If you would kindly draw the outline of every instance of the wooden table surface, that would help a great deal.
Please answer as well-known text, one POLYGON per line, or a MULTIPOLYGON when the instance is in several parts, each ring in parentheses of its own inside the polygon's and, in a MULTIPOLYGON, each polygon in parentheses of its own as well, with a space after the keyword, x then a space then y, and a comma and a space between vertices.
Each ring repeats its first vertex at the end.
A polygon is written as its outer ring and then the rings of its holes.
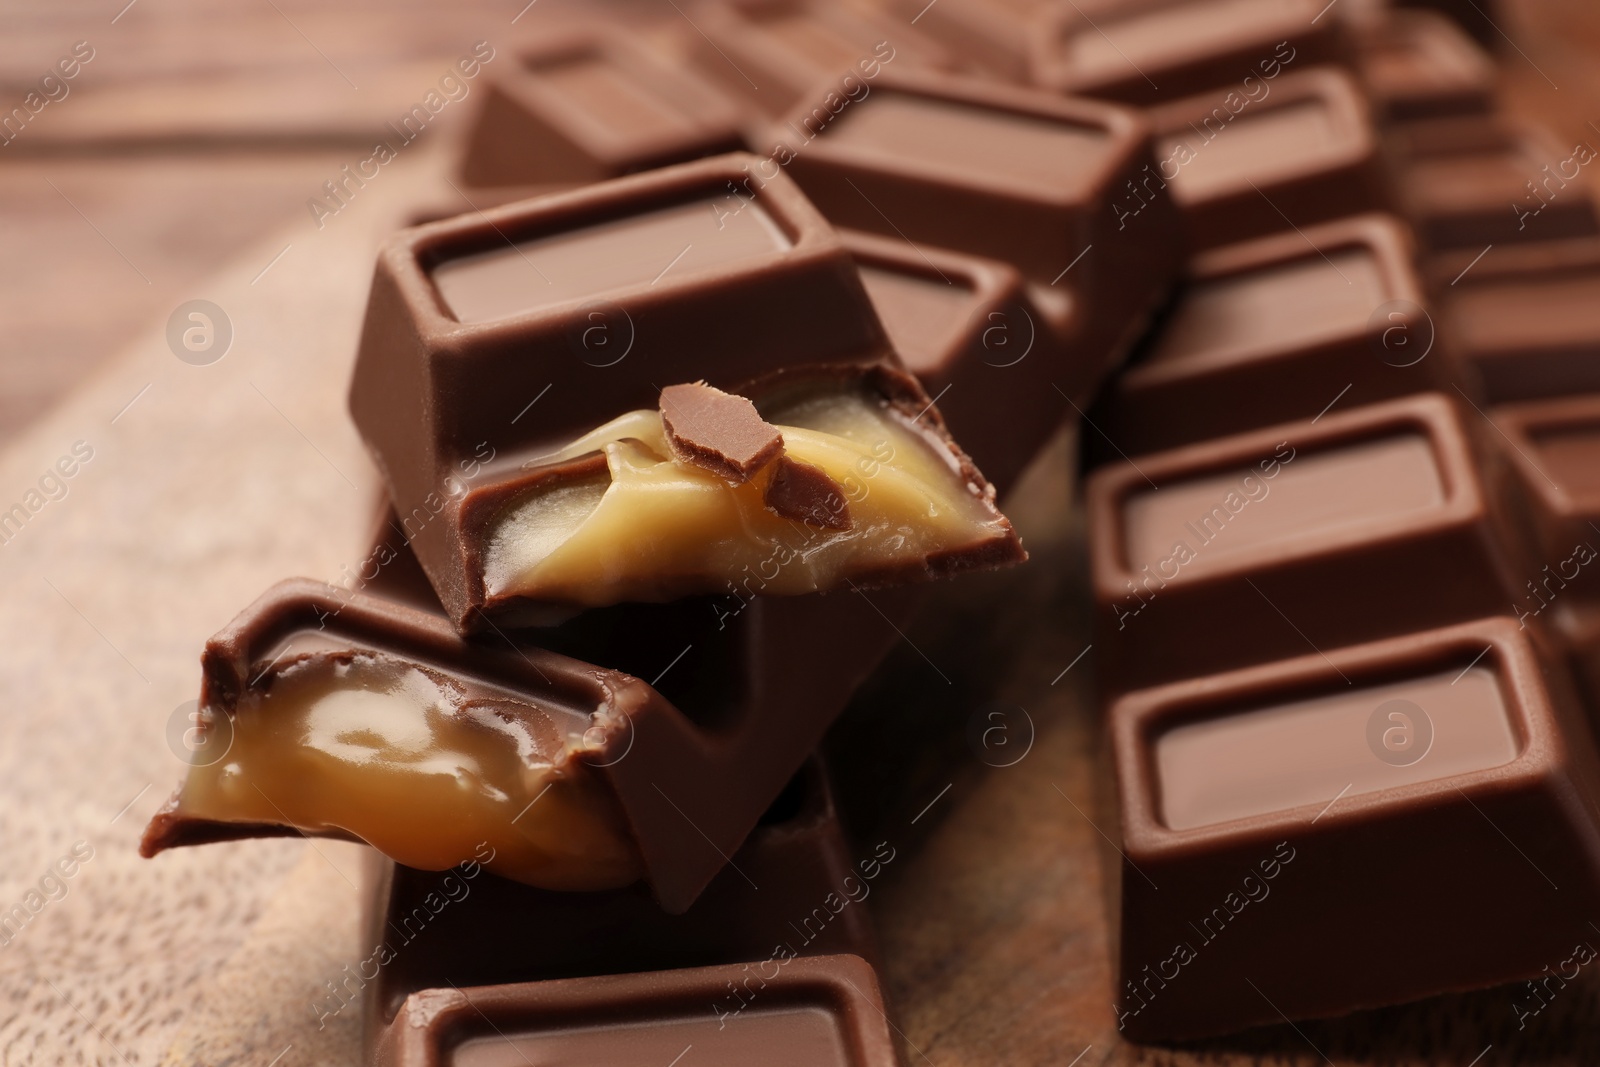
MULTIPOLYGON (((0 848, 0 912, 40 891, 48 902, 0 946, 0 1064, 356 1064, 359 1020, 343 1012, 319 1030, 312 1002, 345 964, 356 960, 357 847, 298 841, 246 842, 137 858, 138 831, 183 770, 164 737, 173 710, 196 695, 196 653, 205 638, 272 581, 293 573, 333 579, 360 555, 377 480, 343 407, 375 245, 419 206, 455 196, 445 179, 466 108, 451 113, 320 230, 303 202, 475 39, 509 45, 571 16, 575 3, 497 4, 234 2, 32 3, 11 6, 0 43, 0 103, 14 99, 78 39, 97 49, 69 98, 48 108, 0 157, 0 323, 0 512, 25 499, 60 456, 93 454, 0 550, 0 848), (227 356, 206 367, 179 362, 164 337, 172 308, 198 296, 221 306, 235 331, 227 356), (74 848, 93 855, 63 881, 48 876, 74 848)), ((871 906, 883 939, 889 988, 913 1065, 1012 1064, 1592 1064, 1600 1060, 1600 980, 1586 975, 1519 1031, 1509 987, 1180 1049, 1132 1047, 1115 1035, 1102 890, 1102 768, 1086 693, 1090 670, 1070 479, 1070 441, 1063 439, 1032 474, 1031 490, 1013 506, 1036 557, 1025 579, 1002 577, 946 592, 948 624, 917 629, 841 726, 840 739, 876 736, 878 803, 856 823, 899 851, 871 906), (1010 767, 987 767, 964 743, 960 726, 984 707, 1025 709, 1035 735, 1025 757, 1010 767), (982 637, 984 676, 963 672, 963 648, 982 637), (903 722, 918 743, 891 743, 903 722), (955 684, 932 679, 925 653, 955 684)), ((1502 18, 1507 99, 1573 138, 1600 138, 1599 11, 1584 0, 1527 0, 1502 18)), ((648 0, 643 16, 671 21, 671 5, 648 0)))

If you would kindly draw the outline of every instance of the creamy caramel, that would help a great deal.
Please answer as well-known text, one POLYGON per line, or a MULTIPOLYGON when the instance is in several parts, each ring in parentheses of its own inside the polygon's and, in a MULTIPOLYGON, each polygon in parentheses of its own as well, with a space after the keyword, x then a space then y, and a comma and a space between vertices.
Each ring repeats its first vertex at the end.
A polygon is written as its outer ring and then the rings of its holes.
POLYGON ((660 600, 691 593, 716 593, 741 584, 760 594, 793 595, 829 589, 857 574, 920 561, 930 554, 962 549, 1006 535, 1004 520, 968 485, 950 451, 896 410, 854 391, 816 396, 763 415, 781 429, 786 456, 820 468, 847 492, 850 528, 834 531, 779 516, 763 502, 776 463, 736 486, 703 469, 672 458, 658 411, 631 411, 577 440, 546 461, 553 464, 601 451, 607 470, 598 476, 536 488, 507 508, 495 523, 485 554, 483 577, 490 597, 518 596, 592 606, 628 600, 660 600))
POLYGON ((586 764, 568 757, 586 747, 585 733, 599 724, 593 712, 537 704, 479 683, 465 684, 431 669, 375 650, 317 651, 270 670, 243 695, 230 713, 233 742, 222 761, 191 768, 178 799, 178 814, 217 822, 289 825, 310 833, 345 830, 408 867, 443 870, 494 849, 486 868, 516 881, 555 890, 599 890, 627 885, 641 877, 641 862, 614 798, 586 764))

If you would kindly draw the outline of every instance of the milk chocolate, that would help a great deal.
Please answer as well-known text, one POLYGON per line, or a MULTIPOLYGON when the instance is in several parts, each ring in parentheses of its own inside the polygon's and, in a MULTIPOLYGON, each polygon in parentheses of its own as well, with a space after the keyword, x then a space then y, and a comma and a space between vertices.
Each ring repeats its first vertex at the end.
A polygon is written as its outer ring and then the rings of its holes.
POLYGON ((1564 146, 1553 135, 1534 126, 1512 124, 1507 146, 1476 152, 1463 152, 1415 158, 1398 171, 1398 202, 1418 232, 1420 242, 1433 249, 1471 248, 1478 251, 1491 244, 1549 240, 1600 234, 1600 219, 1581 171, 1596 155, 1587 142, 1564 146))
POLYGON ((1454 22, 1436 13, 1424 11, 1390 11, 1374 27, 1358 35, 1357 69, 1375 110, 1384 121, 1401 122, 1461 115, 1486 115, 1493 109, 1496 78, 1492 57, 1454 22))
POLYGON ((461 177, 466 185, 495 187, 590 182, 743 148, 741 110, 718 89, 676 63, 671 63, 618 27, 597 24, 544 38, 489 74, 484 98, 462 156, 461 177))
POLYGON ((1582 394, 1547 400, 1500 406, 1491 410, 1491 418, 1503 437, 1507 457, 1527 506, 1519 511, 1533 521, 1541 556, 1539 569, 1528 577, 1513 608, 1521 619, 1544 615, 1552 605, 1595 599, 1600 590, 1600 567, 1591 567, 1600 549, 1600 394, 1582 394))
MULTIPOLYGON (((852 583, 861 588, 1021 558, 1014 534, 992 506, 993 490, 945 431, 939 413, 914 379, 900 370, 845 247, 781 172, 757 187, 747 172, 751 157, 730 156, 669 168, 403 232, 381 253, 351 391, 351 408, 425 568, 456 625, 469 629, 550 619, 549 606, 594 606, 616 600, 719 593, 738 586, 737 561, 724 557, 617 578, 621 585, 593 586, 578 573, 553 584, 525 583, 522 528, 542 530, 540 516, 522 509, 540 493, 572 489, 570 522, 582 522, 580 506, 604 493, 605 465, 633 461, 594 454, 616 442, 602 431, 630 411, 654 411, 662 384, 698 380, 794 411, 815 396, 836 395, 885 425, 850 448, 880 451, 851 479, 860 484, 904 460, 949 483, 946 516, 980 519, 975 536, 922 523, 921 545, 836 574, 798 574, 799 586, 769 574, 761 583, 768 595, 852 583), (563 455, 575 441, 599 431, 593 448, 563 455)), ((656 548, 709 543, 707 531, 656 548)), ((850 555, 862 544, 838 540, 830 550, 850 555)), ((869 506, 874 507, 900 499, 884 489, 869 506)))
POLYGON ((1097 15, 1072 4, 1054 6, 1033 34, 1029 70, 1032 83, 1064 92, 1106 98, 1144 107, 1222 88, 1248 93, 1273 79, 1288 66, 1345 61, 1350 50, 1339 19, 1322 17, 1318 0, 1191 0, 1187 2, 1127 3, 1097 15))
POLYGON ((1529 256, 1517 256, 1514 249, 1494 247, 1441 289, 1441 328, 1463 360, 1477 371, 1488 399, 1496 403, 1561 396, 1600 389, 1600 299, 1600 261, 1593 260, 1598 242, 1572 241, 1528 247, 1529 256))
MULTIPOLYGON (((1087 382, 1095 379, 1102 353, 1121 353, 1164 297, 1180 256, 1171 200, 1149 154, 1148 129, 1137 113, 1115 106, 962 79, 885 71, 870 97, 835 110, 802 102, 776 132, 776 154, 825 215, 841 226, 879 234, 925 256, 930 246, 1007 262, 1023 273, 1032 301, 1056 322, 1065 319, 1063 285, 1081 302, 1080 334, 1070 343, 1083 346, 1087 382)), ((1060 382, 1070 394, 1077 383, 1060 382)))
POLYGON ((1159 174, 1168 184, 1193 251, 1386 207, 1389 197, 1365 95, 1350 75, 1332 66, 1291 71, 1251 91, 1212 91, 1150 109, 1159 174))
POLYGON ((1081 294, 1064 280, 1053 286, 1027 283, 1013 267, 1000 261, 933 248, 915 247, 900 239, 846 230, 840 235, 857 264, 868 295, 898 355, 935 398, 953 434, 979 447, 974 458, 1003 495, 1063 418, 1071 414, 1071 403, 1085 405, 1120 353, 1115 338, 1090 336, 1081 294))
POLYGON ((663 388, 660 400, 660 410, 668 442, 674 454, 720 475, 729 482, 743 484, 756 471, 779 456, 783 450, 783 436, 777 428, 765 422, 748 398, 727 393, 701 383, 689 383, 663 388))
MULTIPOLYGON (((1120 807, 1114 1007, 1122 1033, 1140 1041, 1196 1038, 1263 1024, 1327 1016, 1536 976, 1593 936, 1588 921, 1600 899, 1600 766, 1565 673, 1547 664, 1515 620, 1501 616, 1350 647, 1325 646, 1294 658, 1132 693, 1110 708, 1109 729, 1120 807)), ((1507 990, 1515 1013, 1527 990, 1507 990)))
POLYGON ((1091 416, 1104 435, 1085 435, 1099 458, 1111 460, 1213 438, 1430 389, 1448 389, 1458 376, 1437 330, 1413 262, 1414 250, 1407 227, 1390 215, 1356 216, 1212 250, 1192 259, 1178 297, 1134 363, 1112 382, 1091 416))
MULTIPOLYGON (((1029 79, 1034 38, 1044 25, 1051 6, 1048 0, 942 0, 932 5, 923 0, 890 0, 889 8, 905 22, 935 38, 983 71, 1014 83, 1026 83, 1029 79)), ((1121 0, 1078 0, 1081 6, 1095 15, 1121 0)))
POLYGON ((870 92, 875 79, 884 68, 954 70, 960 65, 952 51, 904 20, 892 18, 865 3, 818 0, 709 0, 693 7, 694 32, 684 34, 693 62, 728 93, 772 118, 784 114, 804 96, 823 86, 843 95, 854 96, 870 92))
POLYGON ((758 598, 746 594, 660 605, 626 605, 585 613, 557 628, 474 641, 459 637, 418 580, 397 521, 368 557, 381 595, 299 579, 278 584, 208 643, 202 661, 202 728, 232 738, 229 761, 191 768, 190 780, 151 822, 141 848, 147 856, 171 847, 250 837, 306 834, 351 839, 378 817, 388 836, 373 842, 421 867, 441 870, 473 858, 522 881, 562 891, 589 891, 643 881, 662 909, 683 913, 727 862, 909 619, 920 601, 915 587, 832 597, 758 598), (528 736, 531 770, 490 776, 481 768, 506 760, 469 738, 440 757, 496 789, 459 790, 446 806, 394 777, 416 762, 419 740, 441 749, 444 729, 472 735, 471 723, 486 738, 528 736), (303 736, 327 741, 304 745, 273 725, 296 710, 271 696, 310 668, 333 689, 355 685, 364 707, 332 704, 303 736), (287 772, 299 785, 265 791, 254 773, 275 743, 297 763, 287 772), (376 662, 394 675, 387 684, 371 684, 348 664, 376 662), (409 687, 420 673, 437 687, 414 701, 409 687), (496 851, 497 863, 475 854, 480 840, 496 851), (374 758, 340 764, 345 748, 374 758), (208 802, 242 796, 243 809, 208 802), (426 717, 405 714, 412 704, 423 704, 426 717), (363 716, 382 714, 382 731, 363 716), (446 705, 442 719, 425 706, 446 705))
POLYGON ((1359 642, 1506 611, 1530 571, 1527 547, 1507 524, 1504 499, 1509 475, 1456 405, 1438 393, 1417 395, 1192 445, 1101 468, 1086 483, 1091 576, 1098 610, 1097 643, 1107 689, 1125 689, 1359 642))
POLYGON ((744 1015, 726 1024, 706 1006, 745 976, 743 968, 731 965, 521 984, 423 991, 408 1000, 372 1062, 387 1067, 524 1067, 531 1062, 668 1063, 693 1048, 696 1063, 732 1066, 756 1062, 804 1064, 808 1067, 901 1067, 874 971, 854 956, 817 956, 788 961, 744 1015))

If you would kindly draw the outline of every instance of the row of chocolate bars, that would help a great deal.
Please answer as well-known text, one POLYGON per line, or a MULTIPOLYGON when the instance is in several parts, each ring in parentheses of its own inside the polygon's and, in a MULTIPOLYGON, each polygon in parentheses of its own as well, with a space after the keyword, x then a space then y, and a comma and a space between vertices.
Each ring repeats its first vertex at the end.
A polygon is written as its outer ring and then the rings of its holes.
POLYGON ((899 1063, 862 907, 893 847, 849 854, 815 746, 925 601, 921 578, 1022 561, 1020 541, 995 504, 1063 421, 1083 418, 1098 667, 1118 783, 1115 1025, 1138 1040, 1191 1037, 1534 976, 1569 956, 1600 885, 1600 768, 1565 665, 1584 648, 1583 582, 1600 438, 1599 362, 1600 225, 1579 169, 1594 156, 1497 113, 1491 57, 1439 13, 1307 0, 945 0, 902 7, 759 0, 689 6, 675 36, 599 24, 550 38, 493 71, 459 174, 474 211, 401 232, 379 257, 351 394, 352 413, 384 476, 390 501, 355 589, 283 582, 209 643, 202 658, 205 735, 183 787, 148 827, 143 850, 255 836, 320 833, 374 844, 369 966, 329 990, 331 1006, 362 997, 374 1063, 520 1063, 548 1055, 671 1060, 689 1045, 716 1062, 899 1063))

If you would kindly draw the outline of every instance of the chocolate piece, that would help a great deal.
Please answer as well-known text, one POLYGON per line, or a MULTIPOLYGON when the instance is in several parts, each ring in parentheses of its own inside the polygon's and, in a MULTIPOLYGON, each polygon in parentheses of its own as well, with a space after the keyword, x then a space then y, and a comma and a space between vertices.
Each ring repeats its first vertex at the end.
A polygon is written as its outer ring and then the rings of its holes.
POLYGON ((462 180, 470 186, 519 186, 528 184, 595 181, 743 148, 740 110, 718 90, 678 65, 670 64, 621 29, 598 25, 545 38, 513 59, 510 70, 497 67, 489 76, 484 100, 467 143, 461 167, 462 180))
POLYGON ((1081 295, 1064 281, 1052 286, 1026 283, 1014 268, 1000 261, 938 249, 915 247, 900 239, 849 231, 840 234, 859 267, 863 284, 899 356, 939 404, 941 412, 956 437, 982 445, 976 460, 1002 495, 1071 409, 1071 402, 1085 404, 1121 352, 1116 337, 1090 337, 1081 295))
POLYGON ((725 1023, 706 1006, 746 976, 742 967, 725 966, 474 988, 430 990, 414 995, 390 1028, 374 1062, 387 1067, 435 1067, 448 1063, 471 1067, 522 1067, 533 1062, 666 1063, 693 1047, 696 1064, 727 1065, 786 1062, 818 1067, 899 1067, 876 975, 866 963, 853 956, 820 956, 788 961, 743 1016, 725 1023))
POLYGON ((1155 150, 1160 176, 1168 182, 1192 249, 1199 250, 1385 207, 1388 197, 1366 99, 1352 77, 1340 70, 1325 66, 1286 73, 1254 94, 1214 91, 1151 109, 1148 114, 1155 129, 1155 150))
POLYGON ((667 386, 660 395, 660 411, 669 446, 675 458, 700 466, 734 484, 743 484, 757 471, 783 453, 783 436, 777 428, 764 421, 748 398, 730 394, 701 383, 667 386))
POLYGON ((1568 272, 1586 273, 1600 268, 1600 236, 1505 244, 1489 250, 1469 248, 1435 252, 1425 259, 1426 278, 1432 288, 1448 297, 1457 291, 1500 280, 1508 280, 1523 276, 1543 274, 1553 276, 1568 272))
MULTIPOLYGON (((1029 78, 1032 40, 1042 26, 1050 5, 1048 0, 944 0, 932 5, 916 0, 892 0, 890 8, 905 21, 937 39, 983 70, 1012 82, 1025 83, 1029 78)), ((1078 0, 1092 15, 1106 6, 1106 0, 1078 0)))
MULTIPOLYGON (((869 452, 882 444, 948 485, 951 525, 930 532, 923 558, 842 541, 827 556, 879 555, 848 576, 857 584, 896 580, 1019 558, 1014 536, 990 503, 993 490, 948 437, 920 387, 898 369, 851 260, 833 232, 782 173, 754 188, 746 172, 750 157, 731 156, 670 168, 404 232, 381 253, 351 391, 351 409, 448 614, 460 628, 486 627, 485 612, 526 619, 553 601, 584 605, 722 591, 739 583, 738 562, 721 557, 683 573, 638 566, 603 589, 573 570, 560 581, 529 584, 527 567, 543 559, 534 533, 567 534, 605 489, 593 456, 552 457, 629 410, 655 408, 661 381, 700 380, 795 409, 822 394, 861 399, 862 414, 885 428, 850 447, 869 452), (521 508, 545 488, 564 491, 561 516, 521 508), (485 573, 503 570, 504 588, 491 592, 485 573), (970 518, 975 540, 956 529, 970 518)), ((610 466, 649 467, 656 458, 614 448, 610 466)), ((786 590, 767 582, 767 592, 808 591, 839 577, 818 573, 786 590)), ((884 457, 852 459, 836 448, 840 462, 883 465, 884 457)), ((696 542, 649 542, 663 553, 696 542)), ((613 441, 602 432, 590 451, 613 441)), ((883 507, 900 498, 880 492, 883 507)))
POLYGON ((1545 401, 1502 406, 1492 409, 1491 416, 1507 445, 1506 458, 1515 474, 1527 507, 1518 510, 1531 518, 1542 557, 1540 570, 1530 575, 1513 607, 1521 619, 1543 615, 1550 605, 1568 605, 1580 599, 1594 600, 1600 589, 1599 567, 1592 567, 1600 550, 1600 394, 1584 394, 1545 401))
POLYGON ((1144 106, 1221 88, 1234 89, 1241 98, 1278 76, 1288 64, 1302 65, 1343 60, 1349 50, 1338 19, 1319 19, 1321 5, 1314 0, 1189 0, 1185 2, 1127 4, 1097 16, 1071 4, 1056 7, 1032 37, 1030 72, 1033 83, 1060 91, 1100 97, 1144 106))
POLYGON ((1587 921, 1600 899, 1600 832, 1594 806, 1600 766, 1564 675, 1545 666, 1514 620, 1500 617, 1282 661, 1130 694, 1110 709, 1110 734, 1121 810, 1115 1010, 1123 1033, 1137 1040, 1184 1039, 1383 1005, 1536 976, 1593 936, 1587 921), (1420 901, 1397 920, 1396 903, 1420 901))
POLYGON ((1487 451, 1481 451, 1455 405, 1437 394, 1423 394, 1190 446, 1099 469, 1086 484, 1092 580, 1099 614, 1097 648, 1103 651, 1103 683, 1112 690, 1192 676, 1505 611, 1529 571, 1524 546, 1507 527, 1502 499, 1506 476, 1487 451))
POLYGON ((1496 78, 1492 57, 1448 18, 1426 11, 1387 11, 1379 24, 1358 35, 1358 70, 1377 113, 1384 121, 1401 122, 1452 116, 1489 114, 1493 106, 1496 78))
MULTIPOLYGON (((425 989, 530 982, 718 964, 748 963, 755 979, 758 965, 773 958, 849 953, 877 963, 877 950, 865 902, 895 851, 885 843, 854 857, 842 833, 825 775, 814 759, 804 766, 700 897, 683 914, 666 914, 641 885, 599 893, 551 893, 484 874, 471 865, 444 872, 421 872, 380 858, 369 866, 363 944, 387 947, 392 959, 364 990, 371 1044, 394 1019, 406 998, 425 989), (428 899, 450 898, 450 906, 438 911, 427 908, 428 899)), ((735 1012, 741 1001, 724 990, 709 1001, 735 1012)))
POLYGON ((777 461, 777 467, 763 497, 765 505, 782 517, 800 520, 814 526, 836 530, 849 530, 853 524, 844 488, 818 466, 784 456, 777 461))
POLYGON ((1085 435, 1107 461, 1234 433, 1430 389, 1448 389, 1458 376, 1453 362, 1436 339, 1434 321, 1412 262, 1413 250, 1407 228, 1391 216, 1367 214, 1205 252, 1191 261, 1184 287, 1139 359, 1112 383, 1092 418, 1105 436, 1085 435))
POLYGON ((1450 17, 1482 45, 1487 48, 1501 48, 1506 39, 1496 22, 1504 18, 1502 5, 1494 0, 1395 0, 1397 7, 1403 8, 1435 11, 1450 17))
POLYGON ((1528 125, 1512 126, 1509 145, 1498 149, 1414 158, 1398 171, 1397 180, 1399 201, 1423 244, 1436 249, 1471 248, 1478 251, 1490 244, 1536 241, 1600 234, 1600 220, 1580 170, 1596 157, 1594 149, 1584 142, 1563 148, 1549 133, 1528 125))
MULTIPOLYGON (((917 586, 828 597, 762 598, 760 576, 753 573, 723 596, 661 605, 628 604, 584 613, 561 625, 481 645, 458 637, 435 603, 425 607, 402 523, 391 516, 373 553, 375 596, 300 579, 279 584, 206 645, 201 703, 208 724, 232 723, 240 703, 255 705, 296 667, 295 648, 348 660, 373 652, 385 654, 398 671, 434 672, 463 688, 482 687, 529 712, 498 702, 491 710, 510 723, 546 715, 567 724, 565 749, 545 731, 529 730, 562 771, 551 795, 538 799, 549 770, 538 764, 500 800, 474 807, 475 820, 433 808, 412 816, 403 795, 367 818, 428 823, 445 842, 462 838, 434 862, 445 867, 474 857, 476 843, 487 840, 506 859, 490 868, 561 889, 632 881, 623 863, 601 867, 589 861, 628 853, 663 910, 684 912, 734 853, 854 691, 896 640, 922 600, 917 586), (532 875, 509 861, 531 850, 547 864, 532 875), (621 835, 589 832, 621 824, 621 835)), ((369 777, 341 775, 337 764, 287 744, 297 735, 234 732, 234 745, 260 736, 287 749, 318 779, 289 805, 282 793, 269 797, 266 821, 240 810, 197 810, 183 803, 187 787, 152 820, 143 844, 147 856, 168 847, 260 836, 355 836, 321 811, 294 828, 291 812, 346 784, 349 810, 370 808, 369 777)), ((406 689, 388 685, 392 700, 361 696, 364 705, 317 735, 367 751, 382 737, 360 729, 361 716, 381 712, 413 743, 425 738, 437 749, 442 730, 403 712, 418 703, 406 689)), ((208 781, 225 775, 227 764, 195 768, 208 781)), ((421 847, 413 825, 397 838, 406 849, 421 847)), ((239 782, 233 789, 258 808, 263 804, 239 782)))
POLYGON ((1069 392, 1096 377, 1099 368, 1124 350, 1162 299, 1180 258, 1173 209, 1149 152, 1147 127, 1136 113, 1118 107, 963 79, 884 72, 871 96, 832 114, 797 106, 774 154, 833 222, 904 242, 915 254, 926 255, 924 244, 1011 263, 1028 279, 1028 297, 1053 322, 1066 327, 1073 298, 1085 308, 1070 343, 1085 352, 1083 380, 1060 382, 1069 392), (811 139, 793 148, 781 142, 791 129, 811 139))
POLYGON ((1592 252, 1576 241, 1560 243, 1576 255, 1550 254, 1549 245, 1530 256, 1497 258, 1510 249, 1492 248, 1452 285, 1441 288, 1441 328, 1463 360, 1477 371, 1489 400, 1496 402, 1544 398, 1600 390, 1600 299, 1600 263, 1582 263, 1592 252))
POLYGON ((803 96, 825 85, 842 95, 855 97, 871 91, 873 81, 885 67, 952 70, 959 66, 952 52, 905 21, 887 17, 869 5, 818 0, 713 0, 695 5, 693 13, 695 33, 685 35, 693 61, 730 94, 772 117, 784 114, 803 96))

